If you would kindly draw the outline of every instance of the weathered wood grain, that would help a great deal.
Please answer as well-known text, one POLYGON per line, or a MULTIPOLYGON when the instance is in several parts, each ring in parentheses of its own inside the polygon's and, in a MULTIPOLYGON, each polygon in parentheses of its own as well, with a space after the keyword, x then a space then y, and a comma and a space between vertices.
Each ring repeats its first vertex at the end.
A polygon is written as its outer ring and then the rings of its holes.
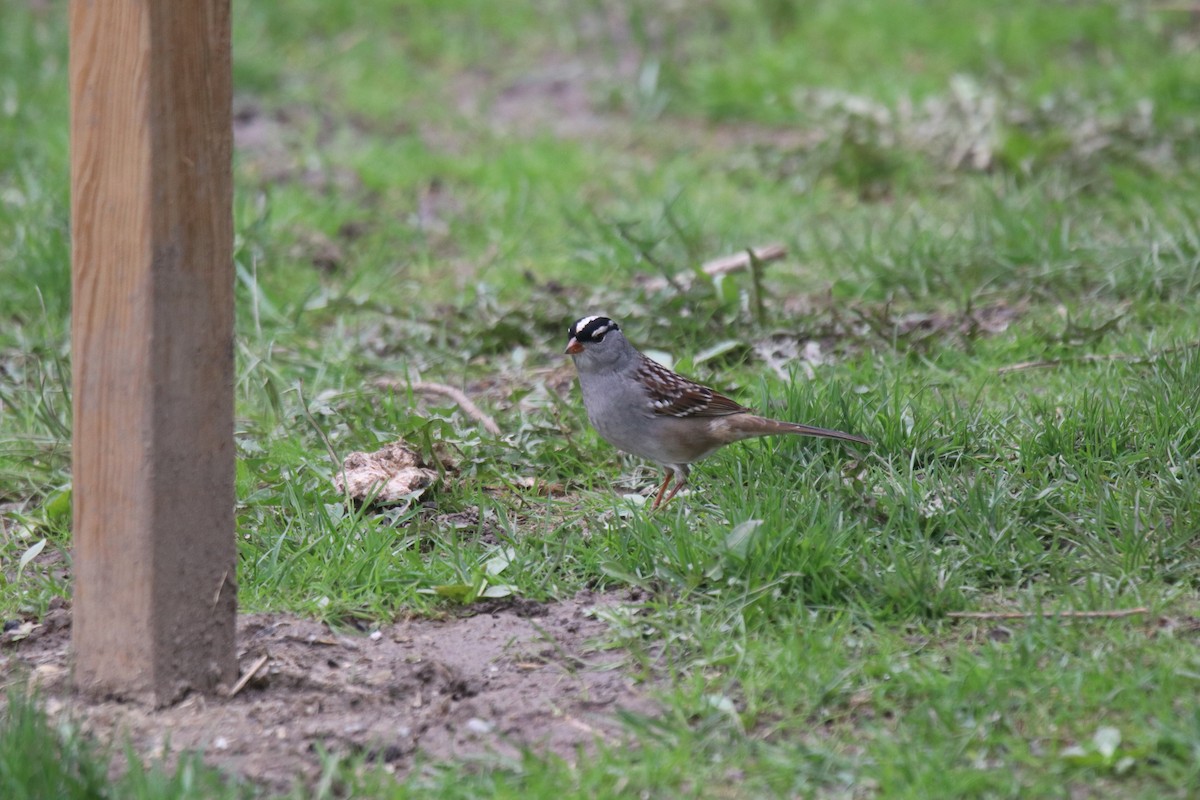
POLYGON ((213 691, 236 679, 233 406, 233 321, 230 0, 71 0, 70 13, 73 335, 74 678, 87 691, 172 702, 190 690, 213 691))

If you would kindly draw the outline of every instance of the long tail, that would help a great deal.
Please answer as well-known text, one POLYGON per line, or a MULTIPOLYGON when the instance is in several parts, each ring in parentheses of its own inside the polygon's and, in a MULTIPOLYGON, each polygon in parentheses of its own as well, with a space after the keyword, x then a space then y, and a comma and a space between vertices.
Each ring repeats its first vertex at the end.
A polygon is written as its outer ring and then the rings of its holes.
POLYGON ((729 432, 739 439, 768 435, 791 434, 834 439, 856 443, 870 447, 873 443, 865 437, 840 431, 767 418, 748 414, 738 414, 726 418, 729 422, 729 432))

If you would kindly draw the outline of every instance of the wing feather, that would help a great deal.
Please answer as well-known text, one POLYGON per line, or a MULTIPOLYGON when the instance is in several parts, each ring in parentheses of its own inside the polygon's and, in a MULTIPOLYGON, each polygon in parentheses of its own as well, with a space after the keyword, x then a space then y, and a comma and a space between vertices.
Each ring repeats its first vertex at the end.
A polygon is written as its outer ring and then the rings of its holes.
POLYGON ((647 358, 639 365, 637 376, 649 390, 651 398, 651 410, 655 415, 681 417, 716 417, 749 412, 750 410, 727 397, 707 387, 687 379, 647 358))

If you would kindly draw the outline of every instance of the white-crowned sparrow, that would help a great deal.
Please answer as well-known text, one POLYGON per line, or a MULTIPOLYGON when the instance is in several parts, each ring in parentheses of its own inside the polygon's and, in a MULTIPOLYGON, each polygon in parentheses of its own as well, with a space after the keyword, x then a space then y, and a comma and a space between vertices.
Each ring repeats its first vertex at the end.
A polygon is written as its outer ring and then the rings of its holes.
POLYGON ((792 434, 831 438, 870 446, 867 438, 839 431, 764 418, 723 395, 679 375, 643 355, 625 338, 616 322, 604 316, 586 316, 571 324, 566 352, 571 355, 578 371, 583 400, 590 422, 602 438, 620 450, 660 464, 667 471, 651 508, 656 509, 670 501, 686 482, 691 465, 731 442, 767 435, 792 434), (663 499, 673 476, 676 483, 663 499))

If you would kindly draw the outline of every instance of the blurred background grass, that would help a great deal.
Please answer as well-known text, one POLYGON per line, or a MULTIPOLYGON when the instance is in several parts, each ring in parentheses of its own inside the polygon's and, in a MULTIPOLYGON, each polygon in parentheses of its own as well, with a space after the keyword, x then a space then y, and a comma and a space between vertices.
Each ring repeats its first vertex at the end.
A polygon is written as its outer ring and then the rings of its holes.
MULTIPOLYGON (((363 764, 346 766, 339 791, 446 796, 646 793, 653 796, 1190 796, 1200 762, 1194 703, 1200 396, 1200 208, 1200 19, 1190 7, 1146 2, 517 2, 340 2, 234 3, 240 588, 243 607, 313 614, 343 626, 450 607, 437 587, 478 587, 489 559, 505 554, 504 584, 516 595, 549 601, 585 587, 644 590, 643 613, 611 620, 633 668, 667 679, 663 720, 629 720, 638 749, 607 751, 578 766, 530 756, 517 767, 430 771, 398 787, 363 764), (869 455, 787 441, 727 449, 697 470, 696 490, 665 516, 647 518, 620 495, 648 488, 652 472, 605 447, 587 427, 560 350, 570 320, 599 310, 620 318, 633 341, 772 414, 854 430, 877 440, 869 455), (448 447, 454 469, 440 488, 386 513, 351 511, 329 485, 339 457, 403 436, 431 455, 448 447), (944 615, 957 609, 1109 609, 1146 605, 1153 615, 1138 622, 954 623, 944 615), (455 407, 375 385, 378 379, 433 379, 465 387, 500 421, 505 436, 487 437, 455 407), (697 271, 703 261, 774 241, 787 245, 787 259, 717 281, 697 271)), ((36 619, 69 588, 69 225, 65 2, 7 2, 0 9, 0 494, 4 522, 0 602, 6 617, 36 619)))

